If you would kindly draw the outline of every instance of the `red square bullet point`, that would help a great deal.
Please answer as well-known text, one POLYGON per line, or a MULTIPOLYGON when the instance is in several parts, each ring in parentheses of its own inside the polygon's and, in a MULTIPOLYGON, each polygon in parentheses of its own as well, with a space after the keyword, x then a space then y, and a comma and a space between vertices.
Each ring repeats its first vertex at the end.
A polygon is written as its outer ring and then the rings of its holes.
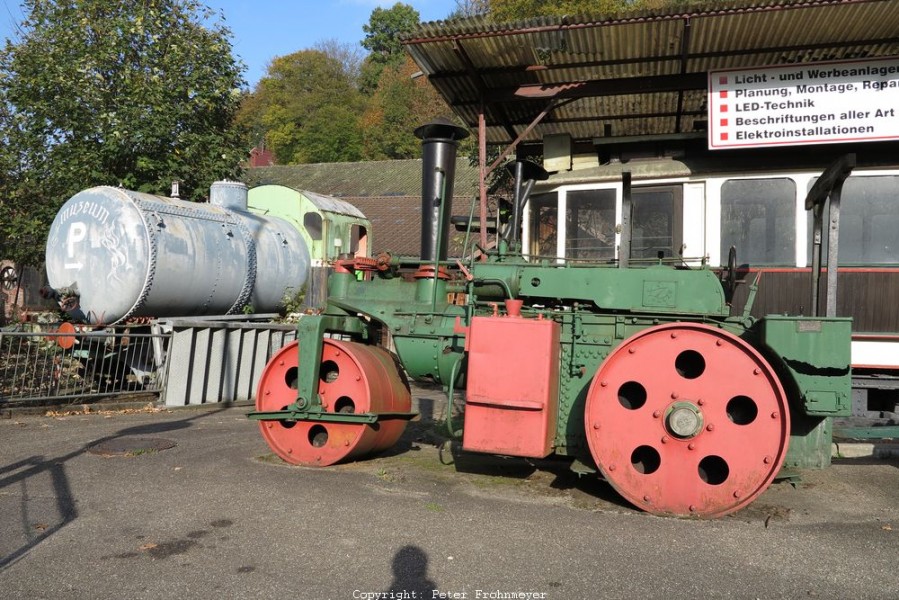
POLYGON ((728 133, 722 133, 720 136, 721 141, 727 141, 728 139, 728 133))
POLYGON ((720 125, 723 127, 727 127, 728 125, 728 119, 725 118, 720 120, 720 125))
POLYGON ((728 92, 725 90, 723 90, 719 92, 720 99, 721 98, 727 98, 728 96, 728 92))
POLYGON ((720 85, 724 85, 728 83, 728 79, 727 76, 723 76, 719 77, 719 83, 720 85))
POLYGON ((722 104, 719 109, 722 113, 728 112, 728 105, 724 104, 722 104))

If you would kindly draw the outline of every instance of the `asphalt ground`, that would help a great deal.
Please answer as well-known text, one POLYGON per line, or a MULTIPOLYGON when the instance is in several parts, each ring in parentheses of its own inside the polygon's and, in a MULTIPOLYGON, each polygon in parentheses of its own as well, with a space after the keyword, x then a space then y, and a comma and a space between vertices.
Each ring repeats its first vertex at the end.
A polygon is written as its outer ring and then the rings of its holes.
POLYGON ((803 472, 800 484, 777 483, 746 509, 723 519, 707 521, 655 517, 630 508, 601 480, 578 478, 549 464, 449 452, 434 423, 413 423, 399 445, 381 457, 326 469, 289 467, 273 456, 242 407, 13 417, 0 420, 0 595, 4 598, 295 598, 299 599, 508 598, 592 599, 597 598, 899 598, 899 461, 890 458, 839 460, 828 470, 803 472), (131 451, 111 456, 93 453, 101 442, 131 451))

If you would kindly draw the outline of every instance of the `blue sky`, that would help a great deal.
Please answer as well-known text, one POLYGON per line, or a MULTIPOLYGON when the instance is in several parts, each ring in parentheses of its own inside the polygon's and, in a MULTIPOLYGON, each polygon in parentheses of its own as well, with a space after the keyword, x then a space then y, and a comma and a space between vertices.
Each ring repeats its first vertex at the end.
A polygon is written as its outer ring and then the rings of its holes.
MULTIPOLYGON (((386 8, 393 6, 395 0, 203 0, 208 6, 223 11, 226 23, 233 32, 234 53, 248 66, 244 76, 252 88, 264 73, 271 58, 310 47, 323 40, 335 39, 343 43, 357 44, 365 37, 362 28, 368 21, 373 9, 379 6, 386 8)), ((420 13, 422 21, 443 20, 456 8, 456 0, 404 0, 405 4, 413 6, 420 13)), ((6 38, 15 33, 16 24, 22 19, 20 0, 0 0, 0 37, 6 38)))

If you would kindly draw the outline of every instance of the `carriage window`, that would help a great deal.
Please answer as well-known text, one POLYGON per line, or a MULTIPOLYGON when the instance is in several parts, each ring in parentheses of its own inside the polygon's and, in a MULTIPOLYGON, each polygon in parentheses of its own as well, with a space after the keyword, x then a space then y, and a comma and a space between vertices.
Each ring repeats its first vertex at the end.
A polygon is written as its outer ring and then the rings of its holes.
POLYGON ((631 258, 644 258, 655 259, 661 254, 665 259, 680 255, 681 248, 682 212, 681 187, 633 188, 632 195, 633 208, 632 227, 631 258))
POLYGON ((615 255, 615 212, 616 192, 612 189, 589 190, 569 191, 567 195, 567 212, 566 216, 567 234, 565 242, 566 257, 573 259, 613 259, 615 255))
POLYGON ((531 208, 531 233, 530 254, 537 257, 557 257, 557 238, 558 220, 557 193, 548 193, 532 196, 528 203, 531 208))
POLYGON ((770 266, 795 264, 795 208, 796 188, 794 180, 784 178, 771 179, 728 180, 721 187, 721 257, 727 257, 730 247, 735 245, 738 262, 754 266, 765 265, 770 266))
POLYGON ((350 228, 350 251, 357 256, 368 256, 368 242, 367 231, 364 226, 357 224, 352 224, 350 228))
MULTIPOLYGON (((850 176, 844 184, 841 199, 838 260, 840 264, 899 264, 899 205, 895 202, 899 194, 899 176, 850 176)), ((809 211, 808 222, 809 257, 808 264, 812 262, 812 215, 809 211)), ((822 263, 826 263, 827 249, 827 231, 825 222, 822 243, 822 263)))
POLYGON ((317 241, 322 239, 323 228, 321 215, 313 212, 309 212, 304 215, 304 225, 311 238, 317 241))

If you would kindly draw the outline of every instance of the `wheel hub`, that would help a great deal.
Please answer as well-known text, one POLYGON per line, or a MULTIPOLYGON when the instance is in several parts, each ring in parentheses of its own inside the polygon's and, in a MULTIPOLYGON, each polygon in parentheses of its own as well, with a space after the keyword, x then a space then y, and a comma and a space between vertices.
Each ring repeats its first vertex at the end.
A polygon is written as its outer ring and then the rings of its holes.
POLYGON ((665 425, 670 434, 682 439, 687 439, 692 438, 699 434, 703 426, 703 416, 698 406, 690 402, 677 402, 668 407, 665 419, 665 425))

